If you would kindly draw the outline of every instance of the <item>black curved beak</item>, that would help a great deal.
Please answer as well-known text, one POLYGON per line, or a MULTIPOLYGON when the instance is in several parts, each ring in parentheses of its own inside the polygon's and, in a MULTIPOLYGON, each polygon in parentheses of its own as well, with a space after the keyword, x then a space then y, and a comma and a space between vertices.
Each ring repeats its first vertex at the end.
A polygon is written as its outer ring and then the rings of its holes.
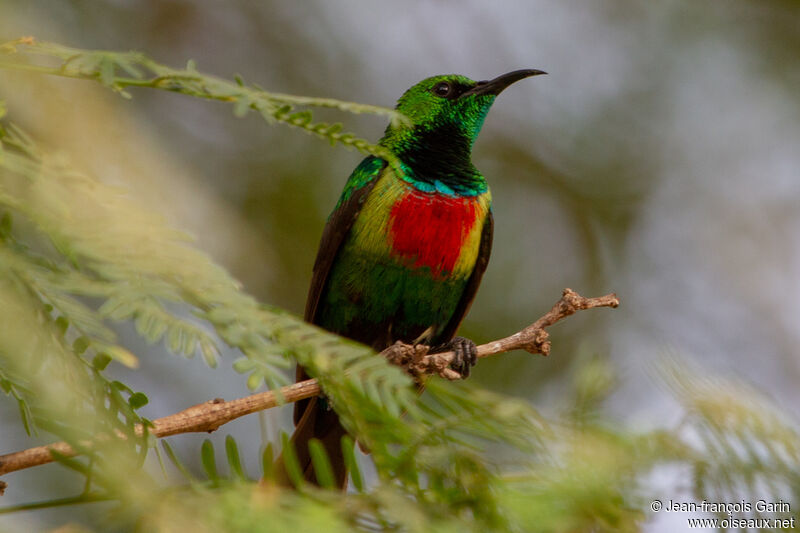
POLYGON ((499 76, 491 80, 486 80, 477 82, 476 86, 462 93, 461 97, 469 95, 480 95, 484 94, 497 95, 499 94, 510 85, 522 79, 533 76, 547 74, 547 73, 541 70, 533 69, 524 69, 510 72, 499 76))

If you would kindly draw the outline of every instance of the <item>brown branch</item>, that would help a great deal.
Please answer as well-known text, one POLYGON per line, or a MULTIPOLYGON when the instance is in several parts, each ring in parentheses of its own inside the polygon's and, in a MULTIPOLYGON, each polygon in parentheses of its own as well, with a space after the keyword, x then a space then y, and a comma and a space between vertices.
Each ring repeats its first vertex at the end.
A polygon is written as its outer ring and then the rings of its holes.
MULTIPOLYGON (((535 354, 549 355, 551 346, 546 329, 562 319, 579 311, 599 307, 618 308, 619 300, 614 293, 594 298, 586 298, 581 296, 567 287, 563 292, 560 300, 544 315, 535 322, 522 330, 508 337, 476 347, 478 359, 519 349, 535 354)), ((454 380, 461 379, 461 374, 448 367, 455 356, 455 352, 444 352, 428 355, 428 345, 408 345, 398 342, 382 352, 391 361, 402 366, 413 375, 437 374, 446 379, 454 380)))
MULTIPOLYGON (((278 395, 271 390, 230 401, 215 399, 193 406, 174 414, 154 420, 149 433, 157 437, 164 437, 182 433, 201 432, 213 432, 224 424, 242 416, 277 406, 278 395)), ((565 289, 561 298, 550 311, 526 328, 508 337, 478 346, 478 357, 482 358, 522 348, 530 353, 549 354, 550 344, 545 328, 580 310, 598 307, 616 307, 620 304, 615 294, 611 294, 597 298, 584 298, 570 289, 565 289)), ((460 374, 448 367, 456 354, 449 352, 427 354, 428 346, 396 343, 382 352, 390 361, 403 367, 412 375, 437 374, 447 379, 461 379, 460 374)), ((54 458, 51 450, 60 455, 70 457, 78 454, 67 442, 58 442, 0 456, 0 475, 52 462, 54 458)), ((315 378, 281 388, 279 392, 287 404, 321 394, 321 387, 315 378)), ((140 435, 144 432, 140 425, 135 432, 140 435)), ((90 441, 81 444, 91 446, 90 441)), ((6 486, 0 482, 0 489, 6 486)))
MULTIPOLYGON (((212 432, 226 423, 245 415, 278 406, 277 394, 271 390, 226 402, 221 399, 215 399, 193 406, 174 414, 154 420, 149 433, 160 438, 182 433, 201 432, 212 432)), ((49 463, 54 460, 51 450, 63 456, 71 457, 78 454, 66 441, 35 447, 21 451, 0 456, 0 475, 31 467, 49 463)), ((294 402, 321 394, 321 390, 316 378, 281 388, 280 392, 287 403, 294 402)), ((142 436, 143 428, 137 425, 136 434, 142 436)), ((92 442, 86 441, 80 444, 88 447, 92 442)))

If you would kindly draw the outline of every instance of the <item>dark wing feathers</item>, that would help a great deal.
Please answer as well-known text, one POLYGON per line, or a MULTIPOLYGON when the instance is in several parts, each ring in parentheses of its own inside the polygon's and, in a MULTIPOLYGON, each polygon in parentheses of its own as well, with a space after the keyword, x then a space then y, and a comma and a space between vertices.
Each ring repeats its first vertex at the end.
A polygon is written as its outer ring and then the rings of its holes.
MULTIPOLYGON (((306 304, 304 319, 308 322, 314 324, 317 320, 317 313, 331 269, 341 248, 367 197, 373 188, 381 171, 385 167, 379 167, 372 178, 363 185, 350 191, 348 195, 337 207, 329 218, 323 231, 318 252, 313 269, 312 279, 306 304)), ((297 423, 307 407, 309 400, 302 400, 295 403, 294 418, 297 423)), ((296 371, 296 382, 302 381, 310 378, 302 367, 298 365, 296 371)))
POLYGON ((306 304, 304 319, 310 323, 315 323, 317 310, 332 266, 342 245, 359 213, 367 197, 378 180, 382 167, 375 173, 375 177, 359 188, 352 190, 347 198, 339 204, 329 218, 322 235, 318 252, 313 269, 312 279, 306 304))

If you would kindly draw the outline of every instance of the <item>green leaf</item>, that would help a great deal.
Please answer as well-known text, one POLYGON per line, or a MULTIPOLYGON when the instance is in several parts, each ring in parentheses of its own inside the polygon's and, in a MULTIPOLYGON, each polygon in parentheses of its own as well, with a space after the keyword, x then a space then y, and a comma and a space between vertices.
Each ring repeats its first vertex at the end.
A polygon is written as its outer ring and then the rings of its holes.
POLYGON ((245 481, 248 479, 243 469, 240 458, 237 444, 235 440, 231 435, 227 435, 225 441, 225 447, 228 464, 232 475, 240 480, 245 481))
POLYGON ((139 364, 138 358, 126 349, 120 346, 115 346, 113 345, 104 347, 104 351, 108 356, 129 368, 138 368, 139 364))
POLYGON ((254 369, 257 363, 252 359, 246 357, 242 357, 233 362, 233 368, 236 372, 241 374, 246 373, 254 369))
POLYGON ((342 450, 344 462, 351 479, 352 479, 354 488, 359 492, 364 492, 364 484, 362 475, 356 459, 353 439, 347 435, 342 437, 342 450))
POLYGON ((331 489, 335 487, 335 480, 330 460, 322 443, 319 439, 313 438, 309 440, 308 447, 317 481, 324 488, 331 489))
POLYGON ((219 354, 217 346, 211 341, 204 338, 200 340, 200 347, 203 358, 207 365, 212 368, 216 368, 218 365, 218 356, 219 354))
POLYGON ((129 394, 133 394, 133 390, 128 386, 120 381, 116 380, 111 382, 111 387, 117 391, 126 392, 129 394))
POLYGON ((55 321, 55 325, 60 336, 64 335, 69 327, 69 321, 66 317, 62 316, 58 316, 55 321))
POLYGON ((215 457, 215 453, 213 444, 209 439, 205 439, 202 444, 201 449, 201 462, 206 474, 211 482, 218 483, 220 478, 217 469, 215 457))
POLYGON ((313 117, 311 111, 305 110, 294 113, 290 115, 288 120, 292 125, 299 126, 305 126, 311 123, 313 117))
MULTIPOLYGON (((129 60, 123 56, 118 58, 117 66, 123 70, 133 78, 141 79, 143 75, 142 71, 138 68, 134 62, 136 60, 129 60)), ((141 58, 137 58, 137 60, 141 61, 141 58)), ((124 93, 123 96, 127 96, 124 93)))
POLYGON ((188 470, 178 458, 171 446, 166 439, 162 439, 160 442, 163 449, 166 452, 167 456, 179 472, 189 481, 193 481, 194 479, 190 472, 188 470))
POLYGON ((144 393, 140 392, 136 392, 129 397, 128 402, 132 409, 136 410, 140 408, 149 403, 149 399, 144 393))
POLYGON ((298 488, 304 484, 304 480, 294 446, 286 432, 281 433, 283 463, 289 478, 293 485, 298 488))
POLYGON ((114 79, 115 65, 112 59, 107 58, 103 57, 99 64, 99 79, 102 84, 108 87, 114 86, 114 79))
POLYGON ((249 99, 243 95, 239 95, 235 100, 233 112, 236 117, 241 118, 247 114, 253 102, 249 99))
POLYGON ((108 354, 104 353, 99 353, 93 358, 92 365, 95 369, 99 371, 103 371, 108 365, 112 359, 108 354))
POLYGON ((167 343, 169 350, 175 353, 180 353, 183 331, 179 324, 175 323, 169 327, 167 335, 167 343))
MULTIPOLYGON (((73 342, 72 347, 76 354, 81 355, 89 348, 90 342, 88 338, 84 336, 81 336, 76 338, 73 342)), ((95 368, 99 370, 103 370, 108 363, 107 361, 102 368, 98 368, 95 363, 95 368)), ((97 361, 98 356, 96 356, 94 361, 97 361)))
POLYGON ((25 430, 27 435, 30 436, 32 435, 33 424, 33 420, 32 415, 28 406, 26 402, 22 399, 18 399, 17 402, 20 415, 25 430))
POLYGON ((264 382, 264 377, 260 373, 254 372, 248 377, 246 384, 249 390, 254 391, 260 387, 264 382))
POLYGON ((79 460, 60 453, 53 449, 49 449, 50 453, 55 461, 70 469, 80 473, 86 476, 91 476, 91 468, 79 460))

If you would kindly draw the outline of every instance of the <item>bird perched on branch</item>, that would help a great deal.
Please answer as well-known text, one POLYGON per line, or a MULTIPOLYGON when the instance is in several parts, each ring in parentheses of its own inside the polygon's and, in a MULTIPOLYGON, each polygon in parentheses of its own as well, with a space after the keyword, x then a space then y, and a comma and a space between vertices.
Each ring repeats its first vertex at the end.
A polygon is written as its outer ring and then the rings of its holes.
MULTIPOLYGON (((396 109, 410 120, 410 124, 390 124, 379 144, 397 157, 402 174, 380 157, 366 157, 352 173, 324 230, 314 268, 304 319, 328 330, 370 346, 379 351, 398 341, 431 345, 431 352, 452 350, 457 354, 452 366, 466 378, 477 357, 474 341, 454 336, 475 295, 490 256, 493 224, 490 192, 485 178, 471 163, 471 150, 488 111, 498 94, 517 80, 545 73, 539 70, 517 70, 488 81, 475 81, 460 75, 431 76, 412 87, 399 99, 396 109)), ((305 480, 316 483, 307 441, 315 437, 322 442, 332 463, 336 483, 344 488, 347 477, 341 449, 341 437, 346 433, 337 416, 321 397, 295 403, 295 430, 292 440, 305 480)), ((304 369, 298 367, 297 380, 309 379, 304 369)), ((278 478, 286 478, 279 459, 278 478)))

